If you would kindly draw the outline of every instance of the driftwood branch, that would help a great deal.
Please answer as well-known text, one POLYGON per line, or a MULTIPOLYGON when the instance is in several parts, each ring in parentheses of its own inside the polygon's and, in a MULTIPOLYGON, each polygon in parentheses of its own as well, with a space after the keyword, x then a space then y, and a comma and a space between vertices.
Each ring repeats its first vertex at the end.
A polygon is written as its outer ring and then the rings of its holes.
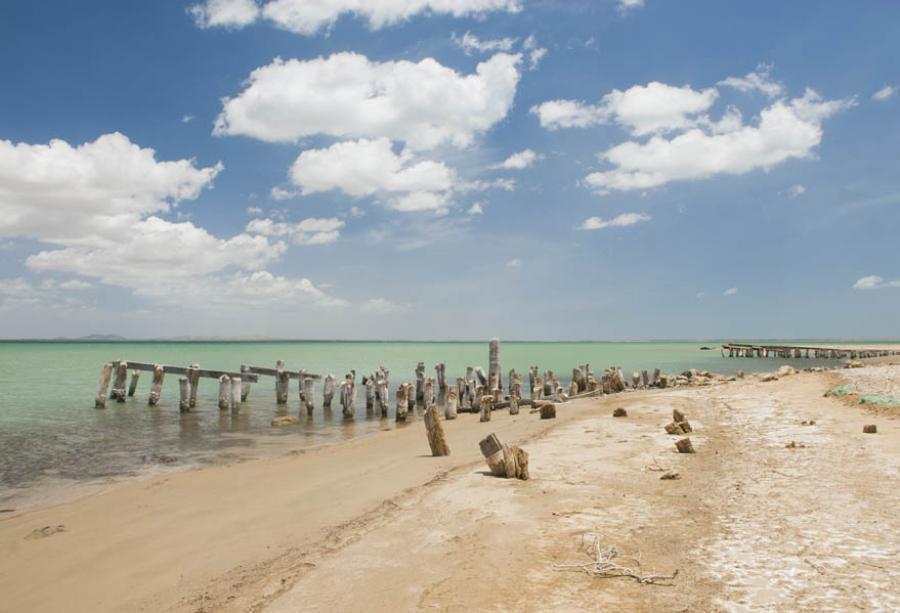
POLYGON ((615 545, 607 546, 603 545, 598 534, 594 533, 584 533, 582 537, 581 550, 591 558, 591 562, 583 563, 557 564, 553 566, 557 570, 577 570, 593 576, 602 578, 627 577, 632 578, 642 584, 671 585, 671 583, 661 583, 673 581, 678 575, 677 569, 670 575, 646 574, 644 573, 639 559, 621 556, 615 545))

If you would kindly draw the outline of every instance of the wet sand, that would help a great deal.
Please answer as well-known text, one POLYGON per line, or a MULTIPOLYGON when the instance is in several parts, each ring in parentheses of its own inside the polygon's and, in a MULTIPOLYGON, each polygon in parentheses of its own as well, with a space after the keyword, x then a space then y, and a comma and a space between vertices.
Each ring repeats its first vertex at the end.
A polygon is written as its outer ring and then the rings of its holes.
MULTIPOLYGON (((843 373, 803 373, 764 383, 754 378, 727 384, 623 394, 559 405, 558 419, 542 421, 525 409, 516 418, 497 411, 489 425, 468 414, 446 425, 452 456, 431 458, 422 423, 306 453, 227 466, 206 468, 120 484, 79 501, 0 518, 0 611, 327 611, 614 610, 655 611, 900 609, 900 582, 890 563, 900 555, 900 425, 895 412, 872 412, 823 395, 843 373), (626 554, 639 554, 644 568, 664 575, 679 570, 671 585, 640 585, 628 578, 604 579, 554 568, 558 564, 589 561, 578 547, 587 531, 626 554), (488 476, 476 442, 490 432, 529 451, 531 480, 525 482, 488 476), (695 455, 677 454, 663 428, 677 407, 691 418, 695 455), (677 469, 681 479, 662 482, 658 468, 677 469), (878 435, 862 435, 863 423, 877 423, 878 435), (612 418, 615 407, 627 408, 627 418, 612 418)), ((878 367, 886 390, 900 377, 900 367, 878 367)))

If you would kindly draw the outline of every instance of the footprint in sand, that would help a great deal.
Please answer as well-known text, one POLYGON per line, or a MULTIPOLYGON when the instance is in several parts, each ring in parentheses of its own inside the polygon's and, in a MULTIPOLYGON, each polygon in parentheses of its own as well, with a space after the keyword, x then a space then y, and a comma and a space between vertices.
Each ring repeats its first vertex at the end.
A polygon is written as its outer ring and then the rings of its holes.
POLYGON ((29 535, 25 536, 25 540, 34 540, 46 538, 60 532, 66 532, 66 527, 61 524, 54 526, 45 526, 45 527, 33 530, 29 535))

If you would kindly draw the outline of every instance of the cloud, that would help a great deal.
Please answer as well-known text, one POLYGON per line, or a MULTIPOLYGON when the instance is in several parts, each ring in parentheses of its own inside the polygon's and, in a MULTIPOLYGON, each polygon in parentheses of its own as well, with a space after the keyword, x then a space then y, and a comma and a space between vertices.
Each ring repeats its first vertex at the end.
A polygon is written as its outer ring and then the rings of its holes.
POLYGON ((521 10, 519 0, 276 0, 271 0, 258 6, 253 0, 207 0, 188 8, 198 26, 204 28, 212 27, 241 28, 251 24, 259 18, 267 19, 278 27, 298 34, 309 35, 330 27, 343 15, 347 14, 366 20, 370 29, 375 30, 404 21, 421 14, 439 14, 457 17, 473 16, 477 17, 487 13, 501 11, 513 13, 521 10))
POLYGON ((513 258, 506 262, 506 267, 511 268, 517 268, 521 267, 521 260, 518 258, 513 258))
POLYGON ((556 100, 545 102, 532 108, 531 112, 538 116, 541 126, 551 130, 563 128, 581 128, 607 123, 614 120, 637 136, 683 129, 697 124, 701 114, 708 110, 718 98, 718 92, 713 88, 697 91, 688 86, 676 87, 657 82, 652 82, 645 85, 636 85, 624 91, 616 89, 604 96, 598 106, 571 100, 556 100))
POLYGON ((734 287, 732 287, 727 289, 723 292, 723 296, 732 296, 737 294, 738 292, 738 288, 734 287))
POLYGON ((494 167, 496 168, 507 169, 514 169, 518 170, 527 168, 531 166, 537 161, 543 159, 544 156, 540 155, 530 149, 526 149, 511 155, 501 163, 494 167))
POLYGON ((744 125, 742 121, 730 121, 727 126, 695 127, 670 138, 657 135, 645 143, 631 141, 617 145, 600 154, 600 159, 612 165, 612 169, 589 174, 585 179, 585 184, 601 194, 612 190, 625 191, 658 187, 671 182, 702 179, 721 174, 741 175, 757 169, 768 169, 789 159, 809 157, 822 138, 822 122, 830 116, 855 104, 852 99, 824 101, 814 90, 807 89, 803 97, 777 101, 762 111, 756 125, 744 125))
POLYGON ((805 193, 807 188, 801 184, 796 184, 788 189, 788 194, 791 198, 795 198, 805 193))
POLYGON ((547 49, 538 46, 535 36, 532 34, 527 37, 523 43, 523 49, 527 52, 530 70, 535 70, 547 52, 547 49))
POLYGON ((297 197, 298 193, 293 190, 288 190, 277 186, 270 189, 270 199, 277 201, 281 201, 291 199, 297 197))
POLYGON ((483 208, 481 203, 477 202, 472 204, 470 208, 468 209, 467 214, 471 216, 479 215, 483 215, 483 208))
POLYGON ((259 207, 251 206, 252 207, 247 207, 246 212, 249 215, 260 215, 263 213, 263 209, 259 207))
POLYGON ((893 97, 896 93, 898 88, 895 86, 886 85, 872 95, 872 99, 879 101, 885 101, 893 97))
POLYGON ((357 53, 338 53, 327 57, 308 60, 276 60, 251 72, 245 90, 235 97, 224 99, 222 111, 215 123, 214 133, 218 135, 243 135, 269 142, 294 142, 303 137, 319 134, 343 138, 388 138, 403 142, 412 149, 423 150, 446 144, 464 147, 507 115, 513 101, 520 76, 518 66, 522 56, 500 53, 477 65, 475 73, 463 75, 429 57, 417 63, 406 61, 373 62, 357 53))
POLYGON ((59 288, 69 290, 74 290, 78 291, 90 289, 94 287, 91 283, 76 279, 65 281, 59 284, 59 288))
POLYGON ((644 7, 645 0, 618 0, 618 4, 620 12, 625 13, 629 11, 644 7))
POLYGON ((195 116, 190 114, 186 114, 182 116, 181 121, 182 123, 186 124, 192 122, 195 118, 195 116))
POLYGON ((259 8, 255 0, 207 0, 201 4, 189 6, 187 10, 193 17, 197 26, 201 28, 220 27, 232 29, 239 29, 251 24, 258 18, 259 8))
POLYGON ((381 314, 403 313, 409 310, 409 306, 398 304, 382 298, 372 298, 362 303, 361 310, 366 313, 381 314))
POLYGON ((278 222, 268 219, 254 219, 247 224, 246 231, 250 234, 257 234, 270 237, 289 238, 297 245, 319 245, 333 243, 340 237, 340 231, 346 223, 336 218, 308 218, 296 223, 278 222))
POLYGON ((454 32, 450 39, 468 55, 475 53, 484 53, 500 51, 507 52, 511 51, 518 40, 514 38, 491 39, 483 40, 467 31, 462 37, 457 37, 454 32))
POLYGON ((410 153, 394 154, 390 140, 384 138, 375 140, 361 139, 357 141, 339 142, 325 149, 303 150, 290 169, 290 178, 303 195, 332 190, 339 190, 356 197, 379 195, 392 208, 402 211, 445 210, 448 193, 456 181, 455 173, 443 163, 429 160, 415 161, 410 153))
POLYGON ((772 65, 760 64, 755 71, 749 73, 743 77, 730 77, 723 80, 717 84, 720 85, 733 88, 741 92, 760 91, 770 98, 774 98, 783 94, 784 90, 783 85, 772 79, 771 75, 772 65))
POLYGON ((580 227, 581 230, 597 230, 612 227, 624 227, 634 225, 641 222, 651 220, 650 216, 642 213, 623 213, 609 220, 605 220, 599 217, 591 217, 585 220, 580 227))
POLYGON ((462 181, 458 183, 454 186, 455 191, 464 193, 468 192, 483 191, 493 189, 497 189, 510 192, 516 190, 516 180, 508 178, 497 178, 490 180, 484 180, 462 181))
POLYGON ((180 202, 197 198, 222 169, 221 163, 205 168, 197 168, 193 160, 156 161, 154 150, 137 146, 119 132, 101 136, 94 141, 75 146, 58 139, 36 145, 0 140, 0 236, 24 236, 48 242, 86 241, 98 236, 112 237, 127 234, 134 223, 147 214, 169 211, 180 202))
POLYGON ((853 289, 864 290, 868 290, 900 287, 900 280, 886 281, 881 277, 877 275, 870 275, 858 279, 853 286, 853 289))

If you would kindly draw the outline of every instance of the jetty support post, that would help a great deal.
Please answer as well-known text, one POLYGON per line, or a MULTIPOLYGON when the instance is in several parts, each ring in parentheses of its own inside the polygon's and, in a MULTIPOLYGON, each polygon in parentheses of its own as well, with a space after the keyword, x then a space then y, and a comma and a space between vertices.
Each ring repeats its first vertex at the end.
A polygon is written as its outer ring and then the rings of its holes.
POLYGON ((190 387, 189 394, 189 408, 195 408, 196 404, 199 380, 199 364, 193 363, 190 368, 190 370, 188 375, 190 387))
POLYGON ((230 407, 230 399, 229 397, 231 389, 231 378, 227 375, 223 374, 219 377, 218 402, 218 408, 221 410, 228 410, 230 407))
POLYGON ((340 401, 342 408, 342 413, 345 415, 352 415, 353 407, 352 391, 350 382, 346 377, 340 387, 340 401))
POLYGON ((97 393, 95 399, 95 408, 105 408, 106 404, 107 393, 114 366, 112 362, 108 362, 102 366, 99 380, 97 393))
MULTIPOLYGON (((250 390, 250 382, 242 377, 241 391, 240 396, 240 401, 245 402, 249 396, 250 390)), ((243 363, 240 367, 240 371, 242 374, 250 372, 250 366, 243 363)))
MULTIPOLYGON (((315 403, 314 392, 314 381, 311 377, 307 377, 302 380, 303 390, 303 399, 308 415, 312 415, 315 403)), ((347 416, 346 411, 344 416, 347 416)))
POLYGON ((231 377, 231 382, 230 407, 231 411, 235 412, 239 411, 244 397, 244 384, 241 377, 231 377))
POLYGON ((446 367, 445 363, 441 362, 435 366, 436 376, 436 380, 438 388, 438 392, 441 398, 446 398, 447 392, 446 367))
POLYGON ((179 409, 181 413, 187 413, 190 409, 190 402, 189 398, 190 394, 190 388, 189 379, 186 377, 179 377, 179 409))
POLYGON ((133 370, 131 376, 130 382, 128 390, 128 397, 134 397, 140 375, 140 370, 133 370))
MULTIPOLYGON (((405 422, 409 406, 407 395, 409 389, 409 385, 401 383, 396 392, 396 411, 395 418, 397 422, 405 422)), ((382 416, 387 417, 386 413, 382 410, 382 416)))
POLYGON ((387 380, 381 377, 376 384, 376 398, 379 406, 381 417, 385 418, 388 417, 389 407, 389 384, 387 380))
POLYGON ((128 375, 128 366, 126 361, 119 361, 115 367, 115 376, 110 397, 114 399, 118 402, 125 402, 126 394, 126 383, 128 375))
POLYGON ((457 388, 453 387, 450 387, 447 392, 445 407, 445 418, 448 420, 452 420, 457 418, 458 401, 459 397, 457 388))
POLYGON ((329 374, 324 378, 323 387, 323 408, 327 410, 331 408, 332 400, 335 392, 336 384, 336 380, 333 374, 329 374))
POLYGON ((153 370, 153 377, 151 385, 151 391, 149 397, 148 404, 151 406, 157 405, 160 399, 161 391, 165 374, 164 369, 162 365, 156 364, 153 370))
POLYGON ((289 384, 290 374, 285 370, 285 366, 283 360, 278 360, 276 363, 276 375, 275 379, 276 395, 276 404, 286 404, 289 390, 289 384))
POLYGON ((424 362, 419 362, 415 370, 416 380, 416 385, 415 400, 416 406, 425 406, 425 379, 424 374, 425 370, 425 366, 424 362))
POLYGON ((492 389, 496 387, 503 389, 501 368, 500 361, 500 339, 495 337, 489 341, 489 365, 488 380, 492 389))

